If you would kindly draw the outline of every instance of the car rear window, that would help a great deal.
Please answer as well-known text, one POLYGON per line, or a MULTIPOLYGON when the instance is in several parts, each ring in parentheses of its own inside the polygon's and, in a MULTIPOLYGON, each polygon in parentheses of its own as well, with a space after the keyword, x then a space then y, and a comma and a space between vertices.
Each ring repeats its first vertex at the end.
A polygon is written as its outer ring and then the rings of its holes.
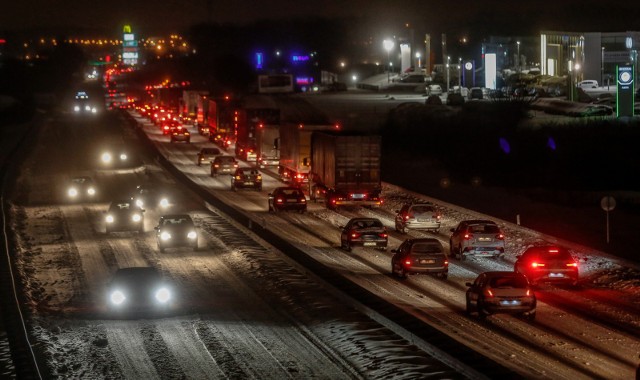
POLYGON ((284 195, 289 196, 300 196, 302 195, 300 191, 296 189, 283 189, 282 192, 284 195))
POLYGON ((469 231, 473 233, 499 233, 500 231, 499 227, 497 225, 493 224, 479 224, 475 225, 470 225, 469 227, 469 231))
POLYGON ((366 228, 383 227, 382 223, 378 220, 361 220, 354 223, 354 227, 359 228, 366 228))
POLYGON ((528 284, 526 279, 522 276, 506 276, 502 277, 497 277, 491 278, 489 282, 489 286, 493 288, 526 288, 528 284))
POLYGON ((431 206, 413 206, 411 209, 412 212, 416 214, 420 214, 429 213, 434 211, 434 208, 431 206))
POLYGON ((224 163, 232 163, 234 160, 234 158, 229 156, 224 156, 226 157, 221 157, 217 158, 219 162, 224 163))
POLYGON ((443 249, 441 245, 434 243, 417 243, 412 246, 412 252, 417 253, 439 253, 443 251, 443 249))

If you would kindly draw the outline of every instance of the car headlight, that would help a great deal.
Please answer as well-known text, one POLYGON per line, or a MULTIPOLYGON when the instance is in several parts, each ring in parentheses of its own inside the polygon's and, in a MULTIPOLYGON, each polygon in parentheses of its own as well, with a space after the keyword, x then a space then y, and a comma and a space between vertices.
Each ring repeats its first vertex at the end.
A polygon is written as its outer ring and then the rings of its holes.
POLYGON ((159 203, 160 207, 164 208, 169 207, 169 202, 167 198, 162 198, 159 203))
POLYGON ((132 220, 135 222, 140 222, 142 218, 141 219, 141 215, 137 214, 135 214, 132 216, 132 220))
POLYGON ((168 288, 163 287, 156 291, 155 296, 156 300, 161 303, 167 303, 171 298, 171 294, 168 288))
POLYGON ((94 106, 91 110, 91 112, 95 114, 97 111, 97 110, 94 106))
POLYGON ((85 106, 85 111, 90 111, 91 109, 92 108, 88 105, 85 106))
POLYGON ((75 112, 79 112, 80 111, 80 107, 76 105, 75 107, 74 105, 74 110, 75 112))
POLYGON ((110 153, 107 152, 102 154, 101 159, 104 163, 110 163, 112 159, 112 157, 110 153))
POLYGON ((122 304, 126 299, 125 294, 118 290, 115 291, 113 291, 110 296, 110 299, 113 304, 118 305, 122 304))
POLYGON ((187 235, 188 238, 191 239, 196 239, 197 237, 197 233, 194 231, 190 231, 187 235))
POLYGON ((171 239, 171 234, 165 231, 164 233, 163 231, 160 235, 161 240, 165 241, 171 239))
POLYGON ((70 188, 68 191, 68 195, 71 197, 76 197, 78 194, 78 192, 76 188, 70 188))
POLYGON ((113 223, 114 221, 114 217, 111 215, 107 215, 105 220, 106 220, 107 223, 113 223))
POLYGON ((144 205, 144 203, 142 199, 137 199, 135 202, 138 207, 142 208, 144 205))
POLYGON ((127 160, 128 157, 127 156, 125 153, 121 153, 123 154, 120 154, 120 160, 124 161, 127 160))
POLYGON ((91 187, 87 189, 87 193, 92 196, 95 195, 96 192, 94 188, 92 187, 91 187))

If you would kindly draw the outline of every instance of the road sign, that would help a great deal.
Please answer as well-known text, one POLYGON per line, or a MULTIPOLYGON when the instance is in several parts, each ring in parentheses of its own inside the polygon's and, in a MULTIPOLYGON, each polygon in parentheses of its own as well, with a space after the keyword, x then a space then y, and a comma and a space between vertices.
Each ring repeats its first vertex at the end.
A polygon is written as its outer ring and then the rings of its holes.
POLYGON ((604 211, 610 211, 614 210, 616 206, 616 202, 614 198, 610 196, 606 196, 601 199, 601 206, 604 211))

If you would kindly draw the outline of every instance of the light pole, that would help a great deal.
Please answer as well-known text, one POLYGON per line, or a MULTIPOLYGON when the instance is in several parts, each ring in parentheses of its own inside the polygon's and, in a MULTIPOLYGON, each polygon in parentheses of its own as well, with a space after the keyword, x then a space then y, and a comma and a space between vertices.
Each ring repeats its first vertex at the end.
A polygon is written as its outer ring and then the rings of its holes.
POLYGON ((517 41, 517 72, 520 73, 520 41, 517 41))
POLYGON ((446 89, 447 93, 449 92, 450 78, 450 56, 447 56, 446 71, 446 80, 447 78, 446 89))
POLYGON ((417 69, 421 71, 421 55, 418 51, 416 54, 416 58, 418 59, 418 67, 417 69))
POLYGON ((394 41, 390 40, 387 39, 383 41, 383 46, 386 51, 387 51, 388 57, 388 72, 387 70, 388 76, 388 83, 390 83, 390 72, 391 68, 390 53, 394 46, 394 41))
POLYGON ((604 86, 604 61, 605 47, 601 47, 601 77, 600 86, 604 86))
POLYGON ((463 58, 459 57, 458 70, 458 87, 461 94, 462 94, 461 80, 462 72, 461 67, 462 69, 462 59, 463 58))

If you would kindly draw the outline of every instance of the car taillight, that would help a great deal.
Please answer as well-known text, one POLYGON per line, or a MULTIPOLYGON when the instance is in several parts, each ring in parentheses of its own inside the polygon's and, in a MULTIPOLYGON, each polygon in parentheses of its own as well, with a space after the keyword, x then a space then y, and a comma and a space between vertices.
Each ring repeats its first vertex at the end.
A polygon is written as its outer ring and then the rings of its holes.
POLYGON ((215 169, 216 168, 219 168, 219 164, 214 164, 215 169))
POLYGON ((359 238, 361 236, 360 233, 356 232, 357 231, 352 231, 351 234, 351 238, 359 238))
POLYGON ((411 217, 409 215, 405 215, 404 219, 405 217, 405 220, 407 220, 411 217))
POLYGON ((240 177, 239 175, 235 177, 237 181, 238 180, 241 180, 241 175, 240 177))
POLYGON ((276 198, 276 203, 283 203, 283 199, 281 198, 276 198))
POLYGON ((261 180, 262 179, 261 175, 257 175, 256 179, 259 180, 261 180))
POLYGON ((496 239, 500 240, 504 240, 504 236, 501 232, 500 234, 496 235, 496 239))
POLYGON ((388 234, 386 233, 379 233, 379 235, 378 233, 379 237, 384 238, 388 238, 388 234))
POLYGON ((449 263, 448 260, 444 260, 444 265, 447 266, 448 266, 449 263))
POLYGON ((306 198, 303 197, 299 199, 299 202, 302 203, 306 203, 306 198))
POLYGON ((533 268, 543 267, 546 265, 543 263, 533 262, 531 265, 533 268))
POLYGON ((484 295, 487 297, 493 297, 494 295, 491 289, 489 288, 488 288, 484 290, 484 295))
POLYGON ((406 266, 410 266, 412 265, 412 261, 407 259, 407 261, 406 259, 404 263, 406 266))
POLYGON ((237 168, 238 166, 238 164, 234 164, 234 167, 237 168))
POLYGON ((576 262, 570 262, 572 263, 567 263, 566 266, 569 267, 576 267, 577 269, 577 265, 578 266, 576 262))
POLYGON ((531 290, 529 289, 527 289, 526 296, 531 296, 531 290))
POLYGON ((465 233, 464 235, 464 239, 466 240, 470 240, 473 236, 473 234, 469 233, 465 233))

